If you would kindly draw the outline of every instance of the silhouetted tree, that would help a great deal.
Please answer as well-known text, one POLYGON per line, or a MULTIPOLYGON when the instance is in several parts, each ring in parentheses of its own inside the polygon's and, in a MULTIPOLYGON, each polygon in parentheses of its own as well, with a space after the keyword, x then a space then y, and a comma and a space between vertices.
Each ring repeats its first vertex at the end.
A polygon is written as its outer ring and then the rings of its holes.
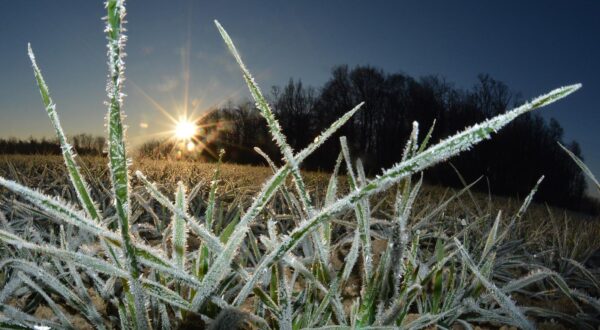
MULTIPOLYGON (((61 154, 60 144, 57 139, 47 140, 45 137, 40 140, 31 137, 25 140, 24 140, 11 137, 7 139, 0 139, 0 154, 28 154, 51 155, 57 155, 61 154)), ((102 154, 105 142, 105 138, 101 137, 97 137, 87 134, 79 134, 68 139, 77 152, 82 155, 100 155, 102 154)))
MULTIPOLYGON (((338 66, 332 69, 330 78, 319 90, 303 85, 301 81, 290 80, 284 87, 274 87, 270 96, 270 102, 290 145, 297 151, 309 144, 317 134, 363 100, 366 105, 328 141, 304 162, 303 167, 310 169, 331 169, 339 152, 339 136, 346 135, 353 155, 361 158, 368 173, 374 174, 400 160, 402 150, 411 130, 413 121, 419 121, 422 138, 435 119, 436 123, 431 142, 434 143, 469 126, 504 112, 510 107, 522 103, 522 98, 505 84, 487 75, 479 75, 476 84, 469 90, 459 89, 438 76, 428 76, 416 79, 402 73, 389 74, 370 66, 358 66, 352 69, 347 66, 338 66)), ((518 118, 497 134, 492 140, 481 143, 472 150, 452 159, 452 163, 466 181, 472 181, 482 175, 486 176, 493 193, 525 196, 542 174, 547 177, 536 196, 540 200, 564 207, 589 208, 584 198, 585 180, 579 169, 558 146, 559 141, 581 158, 581 149, 577 143, 564 141, 563 129, 555 119, 546 120, 537 113, 529 113, 518 118)), ((230 103, 207 114, 200 123, 204 130, 197 138, 210 150, 227 149, 226 160, 240 163, 263 164, 263 160, 251 149, 257 145, 279 163, 281 155, 272 141, 265 122, 252 102, 242 102, 236 105, 230 103)), ((442 164, 428 170, 425 177, 432 183, 455 186, 462 184, 451 165, 442 164)), ((487 190, 487 185, 481 184, 478 188, 487 190)), ((87 140, 83 139, 81 144, 86 146, 87 140)))

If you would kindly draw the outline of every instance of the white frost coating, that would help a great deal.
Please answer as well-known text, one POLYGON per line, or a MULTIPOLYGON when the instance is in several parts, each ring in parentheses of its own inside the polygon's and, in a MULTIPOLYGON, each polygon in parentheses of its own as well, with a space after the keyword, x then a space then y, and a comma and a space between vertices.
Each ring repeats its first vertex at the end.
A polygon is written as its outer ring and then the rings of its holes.
MULTIPOLYGON (((330 178, 326 192, 325 201, 324 205, 330 205, 335 201, 337 193, 337 178, 343 157, 342 153, 340 153, 336 161, 333 172, 330 178)), ((321 238, 324 250, 324 255, 328 257, 326 263, 330 265, 330 261, 331 239, 331 223, 327 222, 319 226, 318 230, 321 238)))
POLYGON ((69 320, 58 306, 50 296, 39 286, 29 277, 21 272, 19 272, 15 275, 22 279, 25 284, 31 288, 36 292, 46 301, 47 305, 62 324, 72 327, 72 325, 69 320))
MULTIPOLYGON (((367 202, 360 200, 355 207, 355 214, 358 224, 357 228, 360 234, 360 239, 362 250, 362 255, 364 264, 362 278, 365 281, 371 277, 372 266, 370 260, 371 251, 370 247, 369 224, 368 215, 365 209, 366 209, 367 202)), ((351 189, 356 191, 359 187, 359 183, 353 169, 352 163, 346 137, 342 136, 340 139, 340 143, 347 170, 349 176, 350 186, 351 189)), ((366 182, 366 177, 365 182, 361 183, 363 187, 366 182)), ((357 165, 361 164, 360 160, 357 165)))
MULTIPOLYGON (((231 236, 227 243, 227 247, 230 247, 228 251, 228 256, 233 256, 241 244, 248 230, 250 224, 262 210, 266 204, 274 194, 277 189, 283 182, 285 178, 290 172, 290 165, 286 164, 277 171, 263 186, 251 205, 244 214, 235 229, 234 234, 240 234, 231 236)), ((358 105, 332 124, 329 128, 322 133, 318 143, 313 143, 297 154, 296 161, 299 163, 318 148, 321 144, 349 119, 357 111, 364 105, 364 102, 358 105)), ((216 278, 220 281, 225 274, 231 269, 229 264, 232 259, 228 260, 225 255, 221 253, 209 271, 212 280, 216 278)), ((207 295, 216 289, 216 283, 209 286, 207 281, 207 289, 203 292, 207 295)), ((199 298, 194 305, 199 306, 207 297, 198 295, 199 298)))
POLYGON ((393 229, 392 238, 392 248, 391 259, 394 277, 394 297, 396 297, 400 288, 401 278, 403 276, 404 268, 403 257, 408 245, 409 235, 406 227, 412 208, 422 184, 422 176, 413 188, 406 201, 403 201, 401 193, 399 191, 396 200, 395 207, 396 217, 393 229))
MULTIPOLYGON (((303 210, 306 215, 311 216, 314 212, 309 195, 306 190, 299 168, 299 164, 306 155, 299 154, 298 157, 294 158, 292 150, 287 143, 285 137, 281 131, 281 127, 273 115, 268 103, 262 94, 254 79, 246 68, 230 37, 227 33, 217 21, 214 21, 225 42, 242 70, 244 78, 257 105, 268 124, 274 141, 278 144, 286 160, 293 177, 296 189, 300 197, 303 210)), ((327 251, 320 240, 316 239, 315 243, 321 259, 326 266, 328 266, 328 260, 327 251)), ((312 145, 315 148, 326 140, 332 132, 331 129, 325 131, 321 139, 318 135, 313 144, 306 149, 310 149, 312 145)), ((335 129, 349 119, 349 116, 344 116, 337 121, 331 127, 335 129)), ((234 242, 236 246, 233 251, 234 254, 242 240, 238 242, 234 242)), ((264 205, 257 205, 256 211, 261 211, 264 205)), ((350 111, 350 115, 356 111, 362 104, 350 111)), ((237 226, 248 226, 241 221, 237 226)), ((221 268, 226 272, 228 269, 228 265, 221 268)), ((214 265, 215 270, 222 267, 214 265)), ((266 203, 270 197, 269 195, 265 202, 266 203)))
MULTIPOLYGON (((279 123, 275 117, 267 101, 264 97, 259 87, 247 69, 230 37, 216 19, 215 23, 221 35, 230 51, 233 55, 242 71, 244 78, 261 114, 266 120, 273 139, 279 147, 286 161, 290 165, 294 182, 302 203, 303 210, 307 215, 311 215, 313 211, 310 198, 308 194, 299 169, 299 164, 294 157, 292 149, 287 142, 279 123)), ((320 143, 317 138, 316 143, 320 143)))
POLYGON ((9 281, 4 284, 4 286, 0 292, 0 304, 4 304, 4 303, 12 293, 20 287, 21 287, 21 283, 22 281, 17 277, 11 277, 9 281))
POLYGON ((417 147, 418 131, 418 123, 419 122, 415 121, 412 124, 412 130, 408 140, 407 141, 402 154, 401 162, 403 162, 408 158, 413 155, 414 151, 417 147))
POLYGON ((165 196, 158 190, 155 184, 150 182, 140 171, 136 171, 135 174, 145 186, 147 191, 161 204, 166 207, 172 212, 186 221, 192 230, 206 243, 208 248, 217 254, 222 252, 223 247, 219 239, 215 236, 194 218, 185 212, 183 212, 178 208, 165 196))
POLYGON ((345 259, 344 268, 342 274, 342 281, 346 281, 349 277, 355 264, 358 257, 359 248, 360 242, 360 233, 357 226, 355 233, 352 243, 351 248, 348 254, 345 259))
POLYGON ((292 314, 293 314, 291 290, 290 286, 285 273, 280 262, 278 269, 279 277, 278 295, 280 308, 280 313, 279 323, 280 329, 285 330, 292 330, 293 318, 292 314))
POLYGON ((412 126, 412 132, 410 138, 413 142, 412 143, 412 149, 411 151, 413 155, 415 154, 418 148, 418 141, 419 129, 419 125, 417 121, 413 121, 412 126))
POLYGON ((555 272, 543 269, 537 269, 520 278, 514 279, 505 284, 501 289, 502 293, 509 294, 517 290, 519 290, 531 284, 544 279, 550 277, 554 276, 555 272))
POLYGON ((592 180, 598 190, 600 190, 600 183, 592 172, 587 165, 570 150, 562 145, 563 144, 558 143, 561 148, 567 153, 580 168, 588 177, 588 178, 592 180))
MULTIPOLYGON (((17 236, 4 231, 0 229, 0 240, 8 244, 18 247, 54 256, 63 260, 70 261, 79 265, 90 268, 95 270, 112 276, 124 277, 129 275, 123 270, 112 265, 101 259, 89 256, 85 254, 61 249, 48 245, 38 245, 24 240, 17 236)), ((8 263, 25 262, 24 260, 9 259, 0 262, 2 266, 8 263)))
POLYGON ((51 97, 46 83, 38 66, 32 49, 30 44, 28 44, 28 53, 31 61, 34 73, 46 111, 53 125, 61 147, 63 158, 67 168, 70 180, 75 189, 79 201, 81 205, 92 219, 98 222, 101 222, 101 215, 96 204, 91 198, 90 190, 88 185, 81 174, 81 172, 75 160, 76 155, 68 142, 63 130, 56 110, 56 106, 51 97))
POLYGON ((126 154, 125 133, 126 128, 123 124, 123 100, 125 96, 122 91, 125 78, 124 50, 127 39, 124 28, 126 12, 124 5, 124 0, 106 0, 107 13, 106 22, 108 66, 109 70, 106 89, 108 97, 107 127, 108 131, 108 147, 109 165, 113 196, 120 230, 123 243, 122 248, 125 255, 130 276, 128 281, 130 292, 133 296, 133 310, 135 326, 140 329, 146 329, 150 328, 144 294, 139 279, 141 275, 137 258, 133 246, 129 222, 131 214, 130 199, 129 161, 126 154))
MULTIPOLYGON (((42 268, 28 261, 20 259, 10 259, 2 262, 2 266, 9 264, 14 269, 29 275, 44 283, 48 287, 50 288, 63 298, 66 302, 71 307, 81 312, 89 321, 94 322, 98 321, 92 312, 90 312, 89 307, 74 293, 57 279, 42 268)), ((22 280, 27 283, 27 277, 20 276, 22 280)), ((101 323, 97 329, 105 329, 101 323)), ((31 286, 31 282, 27 284, 31 286)))
MULTIPOLYGON (((361 231, 360 231, 362 244, 362 253, 364 265, 364 276, 365 282, 371 278, 373 266, 372 263, 371 237, 370 232, 370 228, 371 212, 368 198, 364 198, 358 202, 358 203, 355 207, 356 211, 362 214, 362 218, 359 218, 361 231)), ((364 186, 367 182, 366 176, 362 162, 359 158, 356 163, 357 172, 360 185, 364 186)))
POLYGON ((503 307, 515 320, 519 322, 519 326, 524 329, 534 330, 535 328, 510 298, 499 289, 483 275, 481 273, 468 253, 458 239, 454 238, 455 243, 466 265, 470 268, 473 273, 490 292, 501 307, 503 307))
MULTIPOLYGON (((12 181, 0 177, 0 185, 24 197, 32 203, 54 217, 88 232, 98 236, 118 243, 123 245, 122 239, 120 236, 106 228, 101 224, 94 222, 66 202, 56 197, 51 197, 34 190, 21 185, 12 181)), ((162 264, 168 264, 161 251, 137 242, 135 248, 148 254, 159 260, 162 264)))
POLYGON ((105 237, 119 241, 120 237, 106 228, 101 224, 93 221, 88 218, 73 206, 57 197, 48 196, 40 192, 21 185, 13 181, 0 177, 0 185, 22 196, 35 205, 56 218, 78 227, 95 235, 105 237))
POLYGON ((50 330, 51 328, 47 326, 41 325, 35 325, 33 326, 34 330, 50 330))
MULTIPOLYGON (((577 84, 556 89, 513 110, 485 121, 451 137, 409 159, 394 166, 372 180, 365 186, 353 191, 344 197, 339 199, 331 205, 324 207, 306 222, 292 231, 290 235, 294 240, 290 239, 282 241, 277 248, 264 257, 261 262, 255 269, 262 269, 271 265, 276 258, 280 258, 288 251, 295 247, 298 242, 317 224, 329 220, 332 215, 346 209, 350 208, 362 198, 384 190, 403 178, 467 149, 473 145, 489 137, 490 133, 498 130, 507 124, 519 115, 537 108, 554 102, 572 93, 582 86, 577 84)), ((255 275, 251 281, 247 282, 245 286, 240 293, 249 292, 248 286, 252 287, 256 281, 255 275)), ((246 297, 239 294, 235 301, 243 301, 246 297)))
MULTIPOLYGON (((225 250, 220 241, 220 240, 207 230, 203 225, 198 223, 195 219, 187 214, 187 212, 182 212, 171 203, 163 194, 158 191, 155 184, 149 182, 147 178, 139 171, 136 171, 136 175, 145 186, 146 188, 157 201, 185 220, 199 237, 206 243, 208 248, 212 250, 216 254, 220 254, 225 250)), ((237 271, 242 278, 243 279, 247 279, 251 277, 242 267, 238 267, 237 271)), ((173 273, 173 275, 189 280, 186 274, 177 272, 179 273, 173 273)), ((172 270, 167 267, 163 270, 166 272, 172 272, 172 270)), ((193 281, 193 286, 198 286, 200 282, 193 281)), ((142 260, 142 264, 147 261, 142 260)), ((153 267, 159 267, 157 264, 153 267)))
POLYGON ((340 143, 342 151, 343 156, 345 161, 346 169, 348 173, 349 177, 351 181, 351 187, 352 189, 356 189, 357 185, 356 175, 355 175, 352 164, 349 150, 347 142, 347 138, 345 136, 341 136, 340 139, 340 143))
MULTIPOLYGON (((173 259, 179 270, 184 270, 187 244, 187 229, 184 219, 176 214, 174 214, 173 219, 172 244, 173 259)), ((178 182, 178 187, 175 198, 176 203, 175 207, 182 213, 187 213, 188 206, 186 199, 185 187, 181 181, 178 182)))

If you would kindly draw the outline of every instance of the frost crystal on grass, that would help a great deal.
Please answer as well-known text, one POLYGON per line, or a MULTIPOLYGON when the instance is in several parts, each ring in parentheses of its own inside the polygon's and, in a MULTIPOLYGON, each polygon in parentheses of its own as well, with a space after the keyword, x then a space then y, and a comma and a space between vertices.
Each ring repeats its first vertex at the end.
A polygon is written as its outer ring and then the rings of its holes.
MULTIPOLYGON (((541 180, 536 185, 503 233, 498 234, 501 222, 500 212, 484 240, 477 241, 483 253, 477 266, 456 236, 439 238, 431 255, 420 246, 421 232, 427 239, 431 233, 424 226, 442 211, 450 201, 469 189, 474 183, 466 187, 414 224, 409 219, 422 183, 422 177, 413 185, 412 176, 483 141, 521 114, 551 103, 577 90, 581 85, 562 87, 508 112, 471 127, 427 149, 433 126, 419 145, 419 123, 414 122, 400 162, 369 180, 360 161, 352 161, 346 138, 340 138, 341 148, 322 203, 314 203, 300 171, 300 164, 328 139, 362 107, 362 102, 343 115, 297 154, 290 147, 265 97, 243 62, 227 32, 215 21, 217 28, 242 71, 243 77, 286 163, 279 167, 260 149, 255 149, 267 162, 274 174, 262 186, 245 211, 228 218, 216 196, 219 183, 219 165, 214 172, 202 223, 192 200, 199 193, 198 185, 187 195, 184 185, 179 181, 172 201, 139 171, 135 174, 152 198, 173 216, 162 244, 168 248, 166 237, 171 239, 171 254, 147 245, 130 233, 131 224, 139 213, 131 203, 129 172, 131 161, 127 156, 123 85, 125 81, 125 9, 123 0, 108 0, 106 22, 108 66, 106 123, 112 198, 119 234, 106 227, 109 219, 103 218, 75 159, 76 153, 66 139, 53 102, 30 47, 29 54, 45 108, 59 139, 64 160, 81 209, 61 199, 48 196, 1 177, 0 185, 21 196, 48 216, 69 226, 46 235, 32 228, 29 237, 17 235, 0 210, 0 242, 12 246, 9 257, 0 261, 0 276, 9 267, 15 274, 0 291, 0 303, 26 289, 40 296, 54 312, 58 323, 38 320, 8 305, 1 305, 0 326, 26 326, 38 329, 73 327, 55 300, 57 296, 97 327, 102 328, 104 324, 85 286, 89 280, 104 299, 112 301, 124 328, 174 327, 195 313, 215 312, 244 304, 250 294, 255 293, 255 310, 247 318, 264 329, 274 326, 284 329, 342 326, 387 328, 387 326, 424 327, 438 322, 468 324, 461 317, 474 314, 486 321, 494 320, 529 328, 533 326, 507 294, 522 290, 532 283, 548 279, 573 302, 582 302, 597 308, 598 300, 568 286, 562 275, 543 267, 521 278, 508 281, 500 288, 491 280, 493 267, 498 265, 496 249, 515 222, 523 215, 541 180), (377 220, 374 215, 381 203, 371 207, 372 197, 398 183, 403 184, 396 197, 393 221, 377 220), (357 223, 337 219, 351 228, 349 237, 333 237, 333 217, 349 209, 357 223), (362 286, 357 297, 343 297, 353 300, 348 316, 342 301, 343 286, 352 283, 355 268, 362 286), (342 267, 334 266, 332 251, 337 253, 340 243, 352 241, 342 267), (343 161, 346 166, 350 188, 344 196, 339 197, 338 176, 343 161), (292 221, 282 220, 277 205, 270 203, 279 191, 282 196, 292 221), (201 240, 199 250, 187 253, 188 229, 201 240), (101 239, 101 248, 82 237, 70 242, 69 237, 88 233, 101 239), (383 236, 386 249, 374 255, 376 245, 371 239, 383 236), (262 227, 265 218, 268 236, 253 233, 251 226, 262 227), (421 316, 409 322, 406 317, 416 306, 421 316), (494 298, 501 308, 482 308, 494 298), (286 181, 290 175, 296 191, 287 188, 286 181), (4 323, 6 317, 18 319, 18 324, 4 323), (122 292, 115 294, 116 284, 121 284, 122 292), (453 267, 461 267, 459 277, 453 267), (38 258, 38 265, 27 259, 38 258)), ((600 288, 592 273, 576 261, 568 259, 567 263, 600 288)), ((470 230, 464 218, 461 233, 470 230)), ((151 225, 139 226, 152 230, 151 225)))

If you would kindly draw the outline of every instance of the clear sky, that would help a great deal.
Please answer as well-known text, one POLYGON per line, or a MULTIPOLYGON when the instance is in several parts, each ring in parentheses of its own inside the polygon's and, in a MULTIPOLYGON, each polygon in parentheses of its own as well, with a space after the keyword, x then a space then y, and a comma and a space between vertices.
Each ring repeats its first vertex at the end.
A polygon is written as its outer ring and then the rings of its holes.
MULTIPOLYGON (((218 19, 231 35, 250 69, 265 90, 274 85, 282 85, 291 77, 300 78, 309 85, 320 86, 329 78, 331 68, 338 64, 368 64, 383 68, 387 72, 403 72, 416 77, 429 74, 439 74, 458 87, 471 88, 478 73, 488 73, 530 98, 556 87, 577 82, 583 83, 583 89, 571 97, 543 110, 544 116, 557 118, 565 130, 566 139, 580 141, 586 162, 600 176, 600 1, 377 1, 355 0, 299 1, 247 0, 229 1, 152 0, 128 0, 128 28, 126 102, 130 137, 134 145, 158 132, 171 129, 171 124, 144 95, 149 96, 173 115, 183 108, 186 82, 189 78, 189 104, 201 110, 216 103, 248 96, 239 72, 211 21, 218 19)), ((27 42, 31 42, 54 98, 67 134, 85 133, 102 134, 104 130, 105 43, 101 18, 104 14, 103 3, 98 0, 23 0, 1 2, 0 41, 0 137, 52 136, 51 126, 43 110, 26 52, 27 42)))

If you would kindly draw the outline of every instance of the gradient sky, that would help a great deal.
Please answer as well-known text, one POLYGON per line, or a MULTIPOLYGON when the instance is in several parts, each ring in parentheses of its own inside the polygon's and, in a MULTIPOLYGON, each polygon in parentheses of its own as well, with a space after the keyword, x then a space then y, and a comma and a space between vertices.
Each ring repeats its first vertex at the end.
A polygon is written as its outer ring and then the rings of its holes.
MULTIPOLYGON (((232 36, 246 63, 264 89, 283 84, 291 77, 300 78, 307 84, 321 86, 329 77, 331 68, 338 64, 368 64, 383 68, 387 72, 403 72, 416 77, 429 74, 439 74, 458 87, 471 88, 478 73, 489 73, 528 99, 562 85, 581 82, 584 88, 573 96, 543 110, 544 117, 556 117, 565 129, 565 139, 580 141, 586 162, 600 176, 600 1, 364 1, 353 0, 303 1, 241 0, 237 1, 145 0, 129 0, 128 5, 128 26, 126 107, 129 136, 133 145, 173 126, 143 94, 148 95, 174 116, 184 107, 185 79, 189 77, 189 103, 202 110, 217 103, 249 96, 239 72, 213 25, 213 19, 218 19, 232 36)), ((43 110, 26 52, 27 42, 31 42, 39 63, 51 90, 67 134, 85 133, 102 134, 104 130, 105 42, 101 17, 105 15, 102 2, 97 0, 22 0, 1 2, 0 38, 0 137, 52 136, 52 128, 43 110)))

